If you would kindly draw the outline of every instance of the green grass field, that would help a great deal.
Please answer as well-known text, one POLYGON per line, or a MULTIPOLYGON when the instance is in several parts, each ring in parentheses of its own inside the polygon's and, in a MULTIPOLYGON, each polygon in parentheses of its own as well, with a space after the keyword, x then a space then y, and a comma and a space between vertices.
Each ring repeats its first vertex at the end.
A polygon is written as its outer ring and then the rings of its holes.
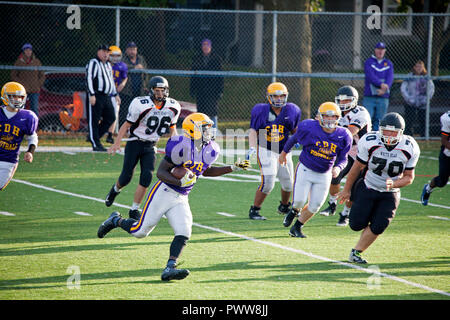
POLYGON ((189 197, 194 219, 193 235, 181 257, 182 267, 190 269, 191 275, 182 281, 160 282, 160 275, 166 263, 173 234, 166 219, 162 219, 156 229, 146 239, 137 239, 117 228, 101 240, 96 235, 98 227, 114 209, 126 215, 131 204, 139 172, 137 167, 134 179, 115 200, 120 206, 105 207, 103 200, 121 170, 123 156, 97 153, 36 153, 33 165, 21 161, 13 180, 0 195, 0 300, 104 300, 126 300, 135 299, 158 300, 280 300, 414 299, 448 300, 450 289, 450 186, 433 192, 429 206, 424 207, 418 202, 423 184, 438 172, 437 149, 425 148, 416 170, 416 179, 412 185, 402 189, 402 200, 396 216, 389 228, 363 255, 370 263, 362 268, 346 262, 350 250, 359 238, 359 234, 348 227, 336 227, 337 217, 315 216, 304 228, 307 239, 295 239, 288 236, 288 229, 282 226, 282 217, 275 212, 279 202, 279 183, 265 201, 261 214, 269 218, 265 221, 248 220, 248 213, 258 182, 258 173, 253 171, 229 176, 230 180, 200 179, 189 197), (234 215, 225 216, 217 212, 234 215))

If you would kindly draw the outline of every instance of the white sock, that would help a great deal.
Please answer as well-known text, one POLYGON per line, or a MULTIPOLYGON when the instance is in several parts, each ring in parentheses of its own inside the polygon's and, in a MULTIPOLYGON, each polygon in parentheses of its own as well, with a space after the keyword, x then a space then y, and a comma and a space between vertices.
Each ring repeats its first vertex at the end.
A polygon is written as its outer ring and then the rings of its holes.
POLYGON ((343 210, 341 214, 343 216, 348 216, 350 211, 351 207, 350 208, 345 205, 343 210))
POLYGON ((132 210, 138 210, 140 205, 141 204, 137 203, 133 202, 131 209, 132 210))
POLYGON ((430 193, 433 191, 433 187, 432 189, 429 183, 428 182, 426 190, 429 194, 430 193))
POLYGON ((328 202, 331 203, 332 203, 336 204, 337 202, 337 196, 334 196, 330 195, 328 202))
POLYGON ((119 192, 122 190, 118 188, 116 184, 114 186, 114 190, 115 192, 119 192))

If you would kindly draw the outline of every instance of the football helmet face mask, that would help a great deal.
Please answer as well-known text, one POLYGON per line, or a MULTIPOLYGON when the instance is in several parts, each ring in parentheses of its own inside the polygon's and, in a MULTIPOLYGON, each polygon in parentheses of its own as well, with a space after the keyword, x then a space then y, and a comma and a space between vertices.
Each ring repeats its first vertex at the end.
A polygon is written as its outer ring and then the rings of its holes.
POLYGON ((341 116, 341 111, 337 104, 336 104, 332 102, 325 102, 320 105, 318 111, 317 117, 321 126, 328 129, 335 129, 341 116))
POLYGON ((200 113, 192 113, 183 120, 182 127, 184 136, 190 138, 196 142, 200 142, 204 145, 215 139, 215 130, 213 127, 214 123, 206 114, 200 113))
POLYGON ((335 97, 335 103, 339 106, 341 111, 344 112, 349 111, 357 106, 358 101, 359 97, 358 91, 353 87, 351 86, 344 86, 340 88, 339 88, 336 96, 335 97), (347 100, 349 100, 349 102, 343 102, 347 100))
POLYGON ((109 49, 109 59, 111 63, 115 64, 121 61, 122 57, 122 53, 120 48, 116 46, 110 46, 109 49))
POLYGON ((166 99, 169 95, 169 85, 167 79, 161 76, 155 76, 150 79, 149 83, 150 93, 150 97, 154 100, 161 102, 161 101, 165 101, 166 99), (155 88, 161 88, 164 90, 162 96, 156 95, 155 88))
POLYGON ((14 108, 21 109, 25 107, 27 95, 24 86, 17 82, 7 82, 3 87, 1 91, 1 98, 5 106, 10 106, 8 107, 14 108))
POLYGON ((400 114, 393 112, 386 114, 380 122, 379 129, 378 133, 382 142, 388 147, 392 147, 396 145, 401 141, 405 127, 405 122, 403 118, 400 114))
POLYGON ((278 108, 283 107, 286 105, 288 97, 288 91, 286 86, 282 83, 278 82, 275 82, 270 84, 267 88, 266 96, 269 102, 273 107, 278 108))

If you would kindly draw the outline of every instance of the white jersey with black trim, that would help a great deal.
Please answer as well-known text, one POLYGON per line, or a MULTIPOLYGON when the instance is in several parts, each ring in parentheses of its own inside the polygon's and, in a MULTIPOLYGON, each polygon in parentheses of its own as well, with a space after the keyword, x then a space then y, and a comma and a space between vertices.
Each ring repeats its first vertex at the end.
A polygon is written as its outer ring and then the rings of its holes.
POLYGON ((175 100, 171 98, 167 98, 165 102, 161 107, 157 107, 149 96, 135 97, 130 105, 128 110, 127 121, 131 123, 130 132, 130 138, 136 137, 141 140, 152 141, 158 141, 161 136, 170 132, 169 128, 177 124, 181 109, 180 104, 175 100))
MULTIPOLYGON (((450 135, 450 111, 446 111, 440 118, 441 128, 441 134, 447 136, 447 139, 450 135)), ((444 154, 448 157, 450 157, 450 149, 446 148, 444 150, 444 154)))
POLYGON ((399 143, 392 149, 387 149, 385 145, 376 131, 372 131, 364 135, 358 142, 358 149, 357 160, 367 165, 367 171, 364 178, 365 183, 367 187, 382 192, 398 192, 398 188, 387 190, 386 185, 386 180, 391 179, 394 181, 400 178, 405 170, 411 170, 415 168, 420 155, 420 149, 416 141, 410 136, 404 135, 399 143))
POLYGON ((340 118, 338 125, 347 128, 351 125, 356 126, 359 130, 358 134, 353 137, 353 141, 351 149, 348 154, 351 158, 355 159, 357 154, 357 144, 359 140, 363 135, 372 130, 372 124, 370 115, 366 108, 362 106, 357 106, 352 109, 345 115, 340 118))

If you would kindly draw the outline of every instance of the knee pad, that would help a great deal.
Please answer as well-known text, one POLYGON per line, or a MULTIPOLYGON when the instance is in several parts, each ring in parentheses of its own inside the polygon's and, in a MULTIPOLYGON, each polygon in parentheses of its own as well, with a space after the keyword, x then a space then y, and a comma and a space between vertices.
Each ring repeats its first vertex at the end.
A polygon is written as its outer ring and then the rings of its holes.
POLYGON ((133 174, 133 172, 130 173, 126 172, 122 172, 118 180, 119 184, 122 188, 128 185, 131 181, 133 174))
POLYGON ((386 221, 375 223, 377 224, 370 224, 370 228, 372 232, 376 235, 379 235, 383 233, 386 229, 390 223, 390 221, 388 220, 384 220, 386 221))
POLYGON ((435 178, 434 181, 436 187, 442 188, 447 185, 448 179, 449 178, 445 179, 441 179, 441 177, 439 176, 435 178))
POLYGON ((273 190, 275 183, 275 179, 277 178, 273 175, 269 175, 265 176, 263 175, 261 179, 262 179, 259 189, 260 191, 266 194, 268 194, 273 190))
POLYGON ((283 177, 283 178, 280 177, 279 179, 281 187, 282 190, 288 192, 292 192, 293 190, 293 183, 292 179, 283 177))
POLYGON ((304 206, 306 202, 304 201, 294 201, 292 205, 292 207, 297 209, 301 211, 304 206))
POLYGON ((355 219, 350 218, 349 220, 349 224, 350 228, 354 231, 360 231, 364 229, 367 225, 368 224, 365 224, 360 221, 355 221, 355 219))
POLYGON ((139 183, 142 186, 147 188, 149 187, 152 180, 153 173, 150 171, 141 171, 139 183))

